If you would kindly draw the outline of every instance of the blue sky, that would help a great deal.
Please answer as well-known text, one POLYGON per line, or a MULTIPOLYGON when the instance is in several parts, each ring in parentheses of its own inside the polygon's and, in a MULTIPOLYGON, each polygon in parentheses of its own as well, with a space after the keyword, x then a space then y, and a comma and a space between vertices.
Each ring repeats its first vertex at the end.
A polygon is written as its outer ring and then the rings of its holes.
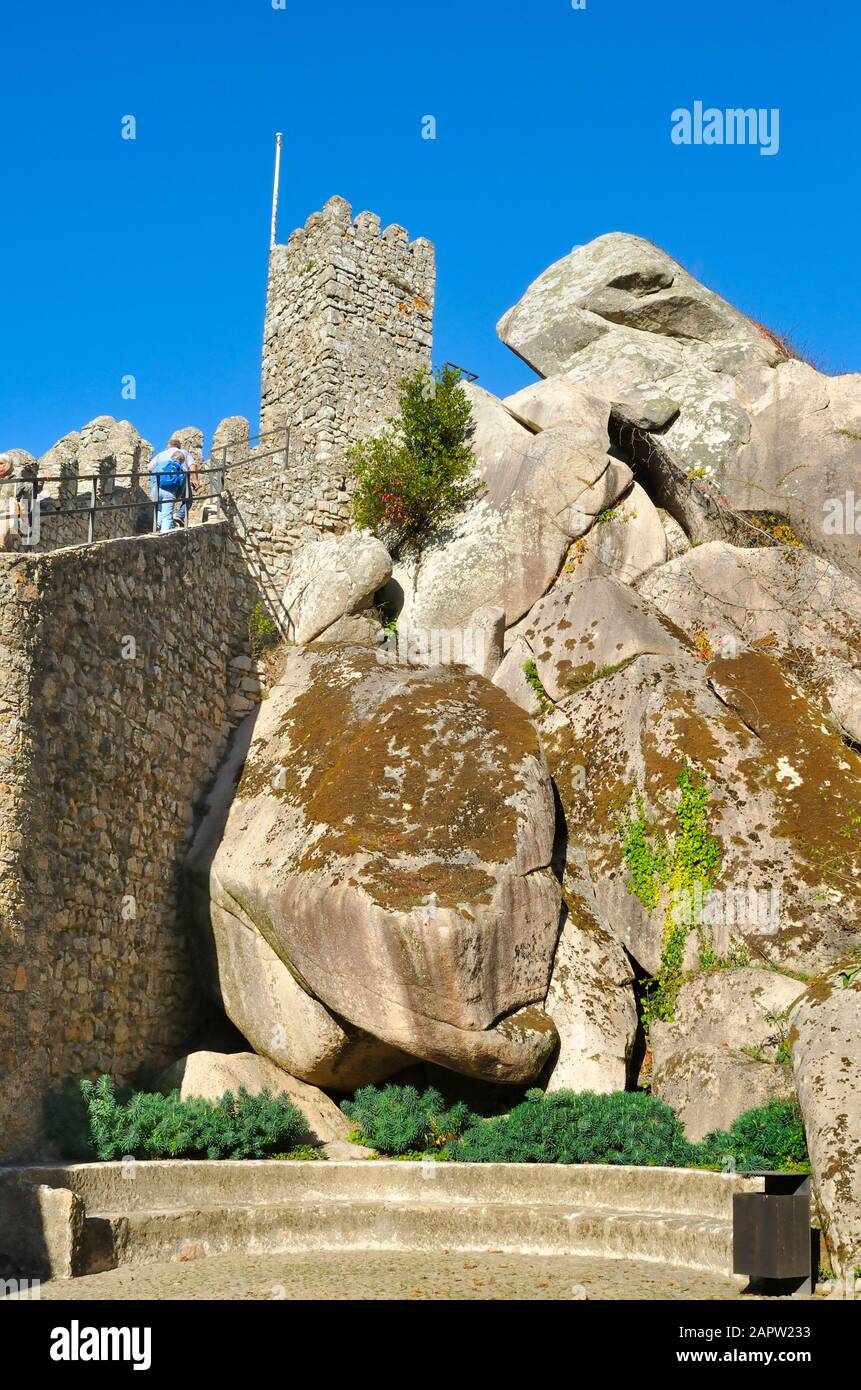
POLYGON ((826 370, 861 370, 858 61, 861 22, 855 0, 715 0, 589 0, 578 10, 567 0, 290 0, 279 10, 268 0, 152 0, 148 3, 44 0, 3 10, 2 207, 0 218, 3 330, 0 348, 0 447, 26 447, 37 453, 99 413, 130 419, 154 443, 180 424, 211 430, 228 413, 257 417, 274 131, 286 134, 279 240, 334 193, 435 241, 439 257, 434 358, 466 364, 498 395, 514 390, 533 376, 495 337, 495 321, 550 262, 603 231, 626 230, 654 240, 739 307, 800 341, 826 370), (699 100, 707 106, 780 108, 780 150, 773 158, 749 147, 673 145, 671 111, 699 100), (421 120, 431 113, 437 120, 437 140, 421 139, 421 120), (124 115, 137 119, 137 140, 120 139, 124 115), (137 400, 122 400, 122 377, 136 376, 137 400))

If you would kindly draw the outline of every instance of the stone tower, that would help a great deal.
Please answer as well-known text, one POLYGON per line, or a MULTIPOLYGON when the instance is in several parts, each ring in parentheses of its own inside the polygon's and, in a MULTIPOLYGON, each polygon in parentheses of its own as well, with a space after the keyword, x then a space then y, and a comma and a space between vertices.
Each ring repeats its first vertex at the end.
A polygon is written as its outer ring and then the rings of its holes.
POLYGON ((422 237, 410 243, 406 229, 394 224, 380 232, 380 218, 365 211, 353 220, 350 204, 334 196, 282 245, 271 248, 264 336, 261 405, 261 433, 290 426, 290 454, 311 468, 318 484, 328 477, 342 486, 344 450, 396 411, 398 381, 430 362, 435 269, 434 245, 422 237))

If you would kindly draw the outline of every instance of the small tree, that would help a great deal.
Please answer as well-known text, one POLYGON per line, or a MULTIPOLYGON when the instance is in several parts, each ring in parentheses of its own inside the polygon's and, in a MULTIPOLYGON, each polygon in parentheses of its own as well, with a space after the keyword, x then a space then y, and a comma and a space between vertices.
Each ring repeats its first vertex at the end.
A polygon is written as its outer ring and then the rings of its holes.
POLYGON ((393 546, 420 545, 425 537, 481 493, 483 486, 474 476, 475 457, 469 444, 472 428, 470 402, 461 385, 458 370, 447 367, 431 372, 424 368, 399 383, 399 416, 387 418, 384 432, 355 444, 347 454, 354 481, 353 512, 357 526, 388 533, 393 546))

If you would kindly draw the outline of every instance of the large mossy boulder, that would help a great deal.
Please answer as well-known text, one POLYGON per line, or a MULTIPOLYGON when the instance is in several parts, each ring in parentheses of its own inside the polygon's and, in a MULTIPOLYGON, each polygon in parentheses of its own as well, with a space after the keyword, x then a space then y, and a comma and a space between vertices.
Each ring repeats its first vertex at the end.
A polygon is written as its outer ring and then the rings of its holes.
MULTIPOLYGON (((536 732, 526 715, 488 682, 457 667, 414 670, 361 648, 317 646, 291 652, 281 680, 259 710, 238 780, 228 770, 189 859, 198 915, 214 944, 227 1011, 246 1036, 252 1006, 232 977, 238 942, 264 942, 294 986, 343 1025, 360 1029, 386 1046, 476 1077, 520 1083, 538 1075, 556 1044, 555 1029, 543 1009, 560 919, 560 887, 551 870, 555 818, 553 794, 536 732)), ((250 1041, 271 1056, 262 1016, 250 1041)))

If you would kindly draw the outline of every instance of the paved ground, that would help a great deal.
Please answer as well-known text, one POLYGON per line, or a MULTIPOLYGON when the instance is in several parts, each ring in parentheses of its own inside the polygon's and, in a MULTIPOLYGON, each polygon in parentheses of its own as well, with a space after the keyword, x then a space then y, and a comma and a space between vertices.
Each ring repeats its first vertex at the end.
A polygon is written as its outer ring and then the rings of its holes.
POLYGON ((586 1297, 593 1300, 636 1299, 737 1299, 741 1289, 731 1278, 651 1263, 562 1256, 546 1257, 455 1253, 419 1254, 414 1253, 356 1252, 213 1257, 194 1261, 122 1268, 102 1274, 44 1284, 41 1299, 316 1300, 567 1300, 586 1297))

